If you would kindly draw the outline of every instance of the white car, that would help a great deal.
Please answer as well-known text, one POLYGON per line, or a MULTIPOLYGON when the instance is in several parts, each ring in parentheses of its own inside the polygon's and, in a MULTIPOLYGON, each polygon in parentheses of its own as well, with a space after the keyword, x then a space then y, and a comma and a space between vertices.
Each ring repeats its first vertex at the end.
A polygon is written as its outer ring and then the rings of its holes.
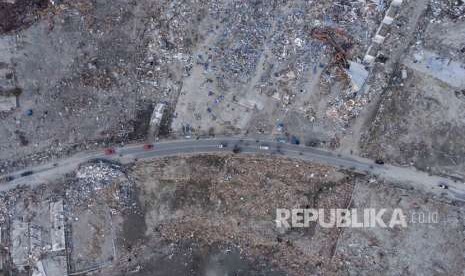
POLYGON ((260 145, 259 148, 261 150, 269 150, 269 146, 265 145, 260 145))

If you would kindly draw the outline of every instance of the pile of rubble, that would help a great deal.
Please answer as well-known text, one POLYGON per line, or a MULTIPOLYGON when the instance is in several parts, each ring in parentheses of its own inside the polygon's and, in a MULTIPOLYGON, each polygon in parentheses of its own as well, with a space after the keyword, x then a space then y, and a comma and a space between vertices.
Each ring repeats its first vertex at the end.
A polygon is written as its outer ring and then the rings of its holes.
POLYGON ((114 203, 115 207, 121 208, 133 206, 133 183, 128 177, 121 166, 105 162, 99 161, 97 163, 93 163, 82 166, 76 173, 76 178, 74 182, 66 192, 66 197, 70 206, 81 206, 83 203, 88 205, 98 198, 102 197, 109 201, 114 203))
POLYGON ((440 18, 449 18, 455 21, 465 20, 465 2, 458 0, 431 0, 431 8, 434 19, 431 21, 436 22, 440 22, 443 20, 440 18))

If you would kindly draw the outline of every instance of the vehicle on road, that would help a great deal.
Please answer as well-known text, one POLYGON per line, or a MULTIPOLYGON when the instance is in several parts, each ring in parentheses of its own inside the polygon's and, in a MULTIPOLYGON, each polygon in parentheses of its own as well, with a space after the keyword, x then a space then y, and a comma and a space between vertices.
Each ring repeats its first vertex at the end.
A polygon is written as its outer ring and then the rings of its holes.
POLYGON ((145 144, 143 147, 143 149, 147 151, 148 150, 152 150, 154 147, 154 145, 152 144, 145 144))
POLYGON ((261 150, 269 150, 270 149, 268 145, 260 145, 259 148, 261 150))
POLYGON ((28 176, 33 174, 33 171, 26 171, 20 174, 21 177, 28 176))
POLYGON ((318 147, 318 146, 320 143, 320 141, 316 139, 313 139, 309 140, 305 142, 305 146, 310 147, 318 147))
POLYGON ((2 180, 6 182, 9 182, 14 180, 15 178, 12 176, 7 176, 2 179, 2 180))
POLYGON ((298 145, 300 144, 300 139, 298 137, 294 136, 292 136, 290 140, 291 144, 298 145))
POLYGON ((440 183, 438 186, 443 189, 449 189, 448 185, 444 183, 440 183))
POLYGON ((218 146, 218 148, 223 149, 221 148, 226 148, 227 146, 227 144, 225 143, 220 143, 218 146))
POLYGON ((381 159, 377 159, 376 158, 375 163, 379 165, 383 165, 384 163, 385 162, 381 159))
POLYGON ((107 155, 112 155, 116 153, 116 150, 113 148, 107 148, 104 150, 104 154, 107 155))

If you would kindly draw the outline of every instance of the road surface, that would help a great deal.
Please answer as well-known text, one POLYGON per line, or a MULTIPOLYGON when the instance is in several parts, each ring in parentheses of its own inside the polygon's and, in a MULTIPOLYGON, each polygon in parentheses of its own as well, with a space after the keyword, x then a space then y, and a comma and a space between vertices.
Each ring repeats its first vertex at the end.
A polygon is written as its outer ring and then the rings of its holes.
POLYGON ((240 149, 240 154, 257 154, 272 155, 324 164, 353 171, 358 173, 370 175, 387 180, 398 186, 409 189, 413 189, 431 194, 436 197, 456 201, 465 202, 465 184, 442 177, 429 175, 424 172, 418 171, 413 168, 407 168, 376 164, 371 160, 351 155, 347 156, 320 149, 296 145, 275 142, 275 141, 233 138, 225 138, 191 139, 157 142, 152 149, 144 149, 143 144, 136 144, 128 145, 115 149, 115 154, 107 155, 103 152, 90 151, 77 154, 64 159, 22 170, 2 176, 4 180, 8 175, 12 180, 0 184, 0 191, 5 191, 20 185, 34 186, 56 180, 78 168, 80 164, 97 159, 103 159, 127 164, 139 160, 147 160, 169 156, 205 153, 221 153, 231 152, 235 147, 240 149), (220 144, 227 145, 221 149, 220 144))

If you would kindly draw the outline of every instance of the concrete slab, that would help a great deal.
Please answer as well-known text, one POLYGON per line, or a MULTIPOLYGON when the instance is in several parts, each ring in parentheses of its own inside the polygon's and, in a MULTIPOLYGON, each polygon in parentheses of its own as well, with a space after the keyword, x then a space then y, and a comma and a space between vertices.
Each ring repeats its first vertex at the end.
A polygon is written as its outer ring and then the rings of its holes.
POLYGON ((64 220, 64 216, 63 201, 62 200, 50 203, 51 237, 52 251, 60 251, 65 249, 65 243, 64 220))
POLYGON ((353 91, 359 91, 364 85, 368 77, 369 73, 362 64, 350 61, 349 62, 350 67, 347 71, 347 72, 351 80, 351 83, 353 91))
POLYGON ((12 262, 18 269, 22 269, 26 265, 28 264, 28 257, 30 250, 30 246, 29 227, 28 223, 16 220, 14 220, 11 225, 12 230, 11 233, 11 240, 12 244, 11 253, 12 262))

